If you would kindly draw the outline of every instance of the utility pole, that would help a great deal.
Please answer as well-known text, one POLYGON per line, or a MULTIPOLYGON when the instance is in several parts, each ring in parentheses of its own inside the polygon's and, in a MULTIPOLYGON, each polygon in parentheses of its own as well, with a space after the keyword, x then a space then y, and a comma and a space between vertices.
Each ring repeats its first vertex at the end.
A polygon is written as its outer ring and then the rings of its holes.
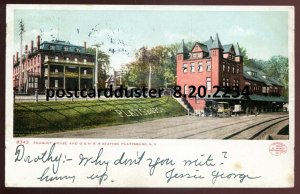
POLYGON ((19 27, 20 43, 20 56, 19 69, 20 67, 19 79, 18 92, 20 93, 22 89, 21 86, 21 85, 23 78, 23 72, 22 57, 23 37, 23 33, 25 32, 25 28, 22 18, 19 23, 19 27))
POLYGON ((148 94, 149 94, 151 87, 151 80, 152 68, 151 61, 149 64, 149 75, 148 88, 148 94))
POLYGON ((95 73, 94 77, 95 81, 94 79, 95 85, 95 94, 97 99, 98 97, 98 48, 102 45, 98 43, 98 44, 91 45, 94 46, 96 49, 95 64, 95 73))

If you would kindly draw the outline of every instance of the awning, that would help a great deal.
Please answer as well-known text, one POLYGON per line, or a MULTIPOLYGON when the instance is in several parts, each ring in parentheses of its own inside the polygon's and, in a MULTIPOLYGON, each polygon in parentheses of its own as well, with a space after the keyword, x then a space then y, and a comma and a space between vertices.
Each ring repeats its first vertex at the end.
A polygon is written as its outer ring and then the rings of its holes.
POLYGON ((249 100, 254 101, 271 102, 279 102, 286 103, 287 101, 284 97, 268 96, 254 94, 250 95, 247 97, 243 95, 241 95, 237 97, 232 97, 232 95, 231 94, 227 94, 225 95, 229 97, 223 97, 224 93, 225 92, 221 91, 216 95, 219 97, 213 97, 214 93, 210 93, 205 95, 207 96, 201 98, 197 96, 196 95, 196 99, 213 100, 249 100))
POLYGON ((249 95, 250 100, 255 101, 271 102, 286 102, 288 101, 284 99, 284 97, 280 96, 282 97, 268 96, 261 95, 251 94, 253 95, 249 95))
POLYGON ((224 92, 222 91, 220 91, 214 96, 215 93, 209 93, 205 95, 207 96, 199 98, 197 94, 196 98, 198 99, 213 100, 241 100, 248 99, 245 96, 241 95, 237 97, 233 97, 231 94, 227 93, 224 98, 224 92), (218 97, 215 97, 216 96, 218 97))

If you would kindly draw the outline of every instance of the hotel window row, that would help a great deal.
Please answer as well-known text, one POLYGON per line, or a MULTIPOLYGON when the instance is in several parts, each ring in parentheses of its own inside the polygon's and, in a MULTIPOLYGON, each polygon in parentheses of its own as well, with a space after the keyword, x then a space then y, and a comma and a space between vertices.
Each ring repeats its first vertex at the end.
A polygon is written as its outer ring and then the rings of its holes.
POLYGON ((230 64, 225 65, 227 64, 224 62, 223 63, 222 68, 224 73, 225 72, 227 71, 228 73, 232 72, 232 74, 239 74, 240 72, 239 66, 236 66, 236 68, 233 64, 231 68, 230 64), (226 67, 227 65, 227 69, 226 67))
MULTIPOLYGON (((199 72, 203 72, 203 64, 202 62, 198 62, 197 71, 199 72)), ((211 63, 212 62, 208 61, 206 63, 206 71, 210 72, 212 67, 211 68, 211 63)), ((195 73, 195 63, 193 62, 191 62, 189 71, 193 73, 194 71, 195 73)), ((188 68, 187 64, 183 64, 183 73, 187 73, 188 72, 188 68)))
MULTIPOLYGON (((48 61, 49 60, 48 55, 45 55, 45 61, 48 61)), ((58 62, 59 61, 59 57, 57 56, 55 56, 55 61, 58 62)), ((66 60, 64 61, 69 62, 70 61, 68 57, 63 59, 66 60)), ((86 64, 87 63, 87 59, 83 59, 83 63, 86 64)), ((74 58, 74 62, 77 63, 78 61, 78 59, 76 58, 74 58)))

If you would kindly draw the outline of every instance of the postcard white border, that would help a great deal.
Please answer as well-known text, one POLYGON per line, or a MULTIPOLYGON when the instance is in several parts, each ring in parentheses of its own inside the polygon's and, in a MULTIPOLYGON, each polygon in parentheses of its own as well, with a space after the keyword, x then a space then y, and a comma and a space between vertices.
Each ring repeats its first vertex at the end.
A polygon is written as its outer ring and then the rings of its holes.
MULTIPOLYGON (((263 172, 263 176, 267 174, 269 178, 262 181, 253 181, 246 185, 235 184, 234 182, 227 184, 221 184, 213 185, 206 183, 200 185, 193 181, 189 182, 183 181, 179 184, 167 184, 159 177, 139 177, 143 170, 138 168, 135 175, 129 174, 121 175, 122 182, 107 185, 104 187, 250 187, 270 187, 275 188, 294 187, 294 156, 295 134, 295 70, 295 38, 295 23, 294 6, 167 6, 123 5, 7 5, 7 32, 6 40, 7 44, 6 51, 6 89, 5 93, 6 97, 5 139, 6 149, 5 185, 11 187, 98 187, 97 184, 91 184, 83 181, 75 185, 53 184, 39 184, 35 181, 24 178, 24 176, 19 177, 24 179, 17 182, 16 175, 19 169, 13 162, 16 143, 16 138, 13 138, 13 107, 12 72, 11 57, 13 54, 13 48, 11 42, 13 42, 13 23, 14 19, 13 10, 20 9, 65 10, 147 10, 176 11, 181 10, 244 11, 289 11, 289 32, 288 36, 289 52, 289 118, 290 140, 275 141, 284 143, 287 147, 288 151, 284 156, 276 157, 269 154, 268 147, 274 141, 267 141, 261 140, 257 141, 241 140, 169 140, 131 139, 110 139, 109 142, 118 142, 122 141, 129 142, 148 142, 157 143, 159 147, 159 153, 170 153, 174 158, 181 159, 181 154, 186 156, 195 154, 196 150, 190 148, 196 147, 205 152, 209 151, 218 153, 225 148, 233 155, 232 162, 241 162, 244 167, 256 165, 257 170, 253 166, 248 168, 250 172, 257 173, 263 172), (257 161, 261 162, 262 168, 257 167, 257 161), (131 181, 127 178, 131 176, 131 181), (251 157, 247 154, 253 154, 251 157), (189 149, 191 153, 187 153, 189 149)), ((51 141, 55 142, 70 141, 84 142, 95 141, 95 139, 47 139, 43 138, 42 141, 51 141)), ((113 152, 106 157, 110 158, 114 157, 113 153, 118 151, 117 147, 104 146, 109 151, 113 152)), ((158 149, 154 149, 150 147, 139 148, 147 151, 151 155, 155 155, 158 149)), ((127 152, 135 152, 137 147, 129 147, 121 148, 129 151, 127 152)), ((62 146, 62 149, 69 153, 73 149, 68 146, 62 146)), ((83 151, 90 152, 95 151, 96 148, 89 147, 89 151, 83 146, 83 151)), ((34 149, 46 146, 31 145, 34 149)), ((24 169, 23 170, 28 173, 28 170, 24 169)), ((34 140, 29 138, 30 142, 34 140)), ((34 139, 36 142, 40 139, 34 139)), ((35 168, 41 168, 40 165, 35 168)), ((115 171, 112 173, 119 173, 115 171)))

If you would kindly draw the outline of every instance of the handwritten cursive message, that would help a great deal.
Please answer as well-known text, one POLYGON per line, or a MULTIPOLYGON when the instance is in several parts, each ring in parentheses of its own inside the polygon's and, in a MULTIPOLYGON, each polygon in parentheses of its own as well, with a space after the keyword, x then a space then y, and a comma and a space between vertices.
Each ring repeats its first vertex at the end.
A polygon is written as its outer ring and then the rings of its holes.
POLYGON ((35 164, 43 167, 38 176, 32 177, 34 179, 44 183, 48 183, 60 181, 73 184, 83 179, 90 181, 95 182, 99 185, 110 182, 111 183, 118 181, 119 177, 114 174, 110 175, 114 169, 123 169, 124 171, 129 169, 131 174, 127 177, 132 177, 137 169, 141 169, 145 176, 151 178, 158 176, 168 184, 178 181, 186 181, 195 180, 200 181, 209 180, 213 185, 220 182, 233 181, 242 184, 248 181, 261 178, 261 175, 256 175, 233 171, 224 167, 230 156, 229 152, 224 151, 220 153, 201 153, 193 158, 187 158, 179 160, 170 156, 157 155, 149 154, 145 151, 138 150, 134 154, 123 151, 113 154, 114 158, 108 157, 104 148, 100 146, 95 154, 78 152, 75 157, 61 151, 58 146, 54 143, 46 149, 33 154, 27 150, 26 145, 21 144, 16 146, 14 162, 26 164, 30 168, 35 168, 35 164), (65 170, 70 167, 78 170, 78 172, 65 170))

